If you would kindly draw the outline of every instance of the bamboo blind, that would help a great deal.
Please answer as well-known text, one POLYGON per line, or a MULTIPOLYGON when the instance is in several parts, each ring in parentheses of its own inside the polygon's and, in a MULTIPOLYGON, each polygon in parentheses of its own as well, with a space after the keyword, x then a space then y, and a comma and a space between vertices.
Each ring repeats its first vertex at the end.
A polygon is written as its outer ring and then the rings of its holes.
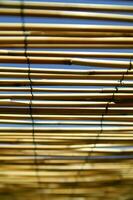
POLYGON ((0 16, 1 20, 0 25, 0 200, 97 200, 105 199, 110 200, 129 200, 133 199, 133 194, 132 190, 133 182, 133 69, 133 6, 123 5, 80 3, 67 3, 20 1, 12 1, 0 0, 0 16), (69 23, 40 23, 34 22, 34 19, 38 20, 43 19, 67 19, 69 23), (6 17, 20 20, 20 22, 2 22, 2 18, 6 17), (29 17, 34 17, 32 23, 26 22, 29 17), (85 20, 94 20, 92 24, 88 22, 84 24, 85 20), (98 25, 101 20, 107 23, 98 25))

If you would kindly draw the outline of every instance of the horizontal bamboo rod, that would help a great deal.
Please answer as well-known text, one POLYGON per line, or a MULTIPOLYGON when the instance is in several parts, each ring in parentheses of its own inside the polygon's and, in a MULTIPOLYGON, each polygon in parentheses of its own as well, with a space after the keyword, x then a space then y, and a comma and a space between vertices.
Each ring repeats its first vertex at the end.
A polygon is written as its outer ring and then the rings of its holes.
MULTIPOLYGON (((9 174, 5 174, 4 177, 8 177, 7 179, 3 178, 2 179, 0 182, 1 184, 4 183, 4 185, 10 184, 17 185, 16 187, 16 189, 19 184, 21 185, 22 184, 27 185, 27 183, 31 185, 34 184, 36 184, 36 176, 31 177, 29 176, 25 176, 23 180, 22 176, 23 177, 22 175, 17 177, 14 175, 13 174, 10 178, 9 174), (20 179, 22 179, 21 183, 20 180, 20 179)), ((102 179, 102 175, 101 174, 101 179, 100 181, 97 177, 97 181, 96 179, 95 181, 96 177, 91 177, 87 176, 87 178, 82 178, 82 176, 78 179, 77 184, 79 184, 83 185, 83 183, 86 184, 90 183, 88 184, 92 185, 94 183, 103 184, 112 183, 114 181, 118 182, 120 181, 120 177, 119 174, 111 177, 107 177, 102 179)), ((63 184, 72 184, 72 186, 75 182, 75 177, 70 177, 67 179, 66 177, 66 181, 64 177, 46 177, 42 177, 42 179, 41 183, 45 185, 50 183, 56 184, 54 183, 63 184)), ((67 191, 67 194, 64 194, 64 195, 57 192, 56 192, 52 194, 51 193, 50 191, 46 190, 46 194, 44 195, 48 195, 49 196, 46 196, 51 198, 56 196, 57 197, 59 197, 56 195, 58 195, 62 197, 65 195, 66 198, 68 194, 69 194, 69 197, 72 193, 72 188, 70 194, 67 191)), ((78 196, 84 197, 82 198, 92 197, 91 199, 93 198, 94 194, 93 195, 87 194, 89 193, 83 194, 82 193, 78 196)), ((128 180, 130 176, 125 176, 124 180, 126 180, 126 177, 127 177, 128 180)), ((73 197, 77 197, 78 194, 76 195, 73 194, 73 197)), ((63 198, 60 200, 65 199, 63 198)), ((58 199, 60 199, 60 198, 56 198, 58 199)))
MULTIPOLYGON (((133 6, 123 5, 117 5, 103 4, 99 4, 81 3, 71 3, 51 2, 30 2, 26 1, 23 3, 24 7, 24 8, 37 9, 47 9, 64 10, 71 10, 88 11, 93 10, 98 11, 112 11, 129 12, 133 12, 133 6)), ((6 1, 2 0, 0 3, 2 7, 20 8, 22 6, 20 1, 6 1)))
MULTIPOLYGON (((71 156, 73 153, 73 156, 86 156, 88 155, 86 154, 90 152, 77 152, 72 151, 70 152, 65 152, 67 151, 63 150, 62 151, 59 155, 59 151, 58 154, 56 150, 55 149, 55 154, 54 154, 54 150, 48 151, 47 149, 44 154, 43 151, 44 150, 38 150, 39 155, 42 156, 43 154, 43 156, 47 155, 45 156, 49 155, 49 156, 53 154, 55 155, 56 156, 71 156)), ((111 152, 98 152, 94 151, 93 154, 96 156, 108 156, 119 155, 121 156, 128 153, 130 156, 132 153, 133 152, 128 152, 121 154, 123 153, 111 152)), ((18 151, 25 151, 23 149, 14 150, 9 148, 10 152, 11 152, 17 156, 18 155, 22 155, 22 154, 19 153, 20 152, 18 151), (16 154, 14 153, 17 152, 16 154)), ((1 156, 5 156, 5 157, 10 155, 10 153, 5 152, 4 154, 3 152, 1 156)), ((30 155, 32 155, 33 149, 31 150, 27 149, 28 153, 29 156, 30 155)), ((64 175, 59 174, 61 175, 56 175, 54 176, 58 177, 56 176, 61 177, 64 175)), ((25 153, 23 152, 23 154, 24 155, 26 156, 27 154, 24 154, 25 153)), ((48 176, 50 177, 49 174, 48 176)), ((72 176, 71 174, 70 177, 72 176)))
MULTIPOLYGON (((124 52, 125 53, 113 52, 81 52, 65 51, 41 51, 33 50, 35 51, 28 50, 27 53, 28 56, 39 56, 39 57, 43 56, 58 57, 78 57, 85 58, 89 57, 90 59, 90 57, 107 58, 125 58, 129 59, 133 57, 133 55, 132 53, 128 53, 124 52)), ((25 54, 25 52, 21 50, 8 50, 0 49, 0 55, 20 56, 24 56, 25 54)))
MULTIPOLYGON (((33 94, 34 98, 33 99, 36 100, 71 100, 77 100, 98 101, 103 100, 105 104, 108 103, 104 101, 108 101, 109 99, 111 102, 112 98, 112 94, 114 96, 114 103, 110 103, 113 104, 116 102, 117 103, 130 104, 130 105, 132 104, 133 94, 131 93, 117 93, 113 94, 107 93, 72 93, 46 93, 44 94, 33 94), (125 102, 121 101, 124 100, 126 99, 127 101, 127 99, 130 101, 125 102), (121 102, 117 102, 118 101, 120 101, 121 102)), ((24 100, 29 99, 27 100, 32 99, 32 94, 17 94, 13 93, 11 94, 0 94, 0 100, 8 99, 12 101, 16 101, 17 99, 24 100)), ((69 102, 68 104, 71 103, 73 102, 69 102)), ((62 104, 62 102, 59 103, 62 104)), ((34 100, 33 103, 34 105, 34 100)), ((50 102, 49 103, 50 105, 50 102)), ((87 102, 86 103, 87 105, 87 102)), ((89 105, 89 102, 88 103, 89 105)))
MULTIPOLYGON (((63 160, 61 161, 68 160, 66 161, 71 160, 75 161, 73 160, 79 161, 77 160, 81 161, 80 160, 84 161, 85 159, 90 160, 98 161, 99 160, 105 160, 107 162, 109 160, 113 161, 112 162, 116 160, 128 160, 132 159, 132 156, 124 155, 122 156, 87 156, 89 157, 85 156, 37 156, 37 158, 40 162, 46 160, 63 160)), ((7 162, 10 161, 29 161, 29 162, 33 160, 34 158, 34 156, 6 156, 6 160, 7 162)), ((0 156, 0 161, 5 161, 5 156, 0 156)))
MULTIPOLYGON (((102 122, 88 121, 74 121, 70 120, 72 121, 66 120, 68 121, 63 120, 65 121, 62 120, 58 121, 60 120, 56 121, 58 120, 54 121, 38 121, 40 122, 34 121, 35 126, 36 125, 40 124, 53 125, 101 125, 101 123, 102 122)), ((25 120, 9 120, 2 118, 1 120, 0 118, 0 123, 5 124, 3 123, 8 124, 30 124, 31 126, 32 122, 31 121, 25 120)), ((103 123, 102 124, 104 125, 121 126, 132 126, 132 122, 128 122, 124 121, 123 122, 119 121, 118 122, 114 121, 108 122, 104 120, 103 119, 103 123)))
MULTIPOLYGON (((78 132, 77 134, 77 132, 73 134, 73 132, 66 133, 58 133, 52 132, 54 133, 48 132, 37 132, 37 135, 35 135, 35 139, 37 143, 39 139, 43 145, 45 143, 45 139, 64 139, 64 140, 67 139, 68 141, 75 138, 83 140, 88 139, 94 139, 98 141, 101 137, 101 139, 105 138, 124 139, 130 138, 132 142, 133 139, 131 130, 130 132, 126 131, 123 133, 118 132, 120 131, 115 131, 114 134, 112 130, 111 133, 101 133, 99 136, 97 131, 97 133, 89 132, 83 132, 82 135, 78 132)), ((19 140, 19 142, 23 143, 27 142, 28 144, 31 143, 33 147, 33 139, 31 134, 32 132, 28 133, 30 132, 18 133, 20 132, 1 132, 1 144, 4 140, 4 143, 1 145, 4 146, 6 141, 9 144, 6 146, 8 149, 8 146, 13 144, 13 142, 17 142, 18 138, 19 140), (14 141, 10 140, 13 139, 14 139, 14 141), (30 136, 27 136, 28 135, 30 136)), ((39 144, 40 143, 35 144, 38 146, 39 144)))
MULTIPOLYGON (((131 144, 133 139, 132 132, 133 131, 122 131, 122 134, 121 131, 115 131, 111 130, 106 133, 106 131, 100 134, 99 131, 95 132, 90 131, 90 132, 85 131, 80 133, 80 131, 72 132, 74 131, 68 132, 63 132, 59 133, 50 131, 48 132, 43 131, 39 132, 35 132, 35 138, 36 142, 40 142, 36 144, 36 145, 40 143, 44 145, 45 143, 45 139, 47 139, 51 140, 56 143, 56 139, 60 139, 67 140, 68 143, 71 144, 71 139, 76 139, 87 140, 87 139, 94 140, 98 142, 100 138, 101 139, 114 139, 126 140, 130 138, 131 140, 130 144, 129 145, 131 144)), ((2 131, 1 134, 1 144, 3 141, 13 145, 14 142, 21 143, 31 143, 33 144, 32 130, 31 131, 25 131, 21 132, 15 131, 10 132, 8 131, 2 131), (16 141, 19 139, 19 142, 16 141), (12 139, 14 140, 11 140, 12 139)), ((96 142, 92 143, 90 144, 96 144, 94 143, 96 142)), ((87 144, 90 142, 88 140, 88 143, 87 144)), ((129 125, 128 127, 130 127, 129 125)), ((13 126, 12 128, 14 128, 13 126)), ((86 144, 85 142, 84 144, 86 144)), ((110 145, 110 142, 109 143, 110 145)))
POLYGON ((121 108, 133 107, 133 103, 123 103, 125 102, 119 103, 109 102, 91 101, 85 102, 87 101, 63 101, 65 100, 61 101, 33 101, 22 100, 6 99, 0 99, 0 106, 28 106, 32 104, 32 107, 46 107, 44 106, 51 107, 51 106, 58 107, 89 107, 101 107, 106 106, 118 108, 123 107, 121 108))
MULTIPOLYGON (((45 172, 47 171, 41 171, 39 172, 41 177, 44 178, 44 175, 47 179, 49 175, 50 179, 51 177, 55 177, 57 176, 66 178, 64 177, 68 176, 72 177, 76 175, 77 175, 77 171, 68 171, 60 172, 60 173, 55 171, 47 172, 49 171, 45 172)), ((35 171, 33 170, 18 170, 20 169, 12 170, 9 169, 8 171, 6 168, 5 172, 3 169, 0 173, 0 175, 7 174, 17 176, 35 176, 35 171)), ((92 172, 83 171, 81 174, 82 174, 82 178, 85 178, 85 176, 95 176, 93 177, 97 176, 96 177, 101 173, 99 172, 98 174, 98 171, 95 175, 95 172, 92 171, 92 172)), ((111 171, 110 174, 110 175, 107 174, 103 176, 107 177, 105 176, 109 176, 113 175, 113 172, 115 176, 117 174, 114 172, 113 171, 111 175, 111 171)), ((55 188, 54 188, 55 190, 57 189, 55 188)), ((59 189, 58 187, 57 191, 59 189)), ((87 193, 87 188, 86 191, 87 193)), ((102 170, 101 171, 102 173, 102 170)))
MULTIPOLYGON (((75 48, 73 49, 77 48, 84 49, 94 48, 98 48, 102 49, 100 48, 113 49, 111 48, 118 49, 122 49, 120 48, 128 49, 132 49, 133 47, 133 45, 131 44, 116 44, 118 45, 114 44, 28 44, 27 47, 30 48, 43 48, 41 49, 50 48, 48 49, 53 48, 65 48, 63 49, 68 48, 66 49, 75 48)), ((10 45, 6 43, 5 44, 1 44, 0 47, 1 48, 25 48, 25 45, 23 44, 10 44, 10 45)))
MULTIPOLYGON (((79 144, 93 144, 94 146, 96 139, 96 137, 60 137, 56 137, 52 136, 53 138, 53 139, 46 137, 36 137, 36 142, 44 144, 55 145, 70 145, 78 143, 79 144)), ((99 137, 97 141, 97 144, 102 144, 104 143, 109 144, 113 144, 118 145, 116 144, 128 145, 132 145, 132 138, 130 137, 116 137, 112 136, 114 137, 99 137)), ((33 144, 33 138, 27 139, 26 137, 26 140, 24 135, 23 134, 20 138, 18 135, 18 139, 12 137, 8 135, 7 136, 8 138, 1 139, 1 142, 9 142, 9 138, 10 140, 10 142, 17 142, 19 138, 22 141, 20 142, 28 143, 32 142, 33 144)))
MULTIPOLYGON (((56 114, 65 115, 80 115, 78 114, 85 115, 92 115, 90 114, 100 115, 104 113, 105 113, 105 107, 92 107, 94 108, 86 107, 88 108, 79 107, 81 108, 77 107, 36 107, 34 108, 33 106, 32 110, 33 114, 38 113, 41 115, 42 114, 44 115, 47 111, 47 114, 51 115, 56 114)), ((25 106, 26 107, 16 106, 7 107, 5 106, 1 106, 1 114, 29 114, 29 107, 25 106)), ((133 111, 133 109, 129 107, 119 107, 115 108, 110 107, 109 109, 108 107, 108 115, 131 115, 133 111)))
MULTIPOLYGON (((61 173, 54 171, 49 172, 47 171, 48 172, 44 171, 40 171, 39 173, 42 178, 44 178, 44 175, 47 179, 49 175, 50 179, 51 177, 55 177, 57 176, 66 178, 64 177, 68 176, 72 177, 76 175, 77 175, 77 171, 69 171, 59 172, 61 173)), ((34 170, 21 170, 17 169, 12 171, 12 170, 9 169, 8 171, 6 168, 5 172, 3 169, 0 173, 0 175, 8 175, 6 174, 17 176, 34 176, 36 175, 34 170)), ((82 174, 82 178, 85 178, 85 176, 94 176, 94 177, 96 176, 97 177, 100 172, 95 174, 96 173, 92 171, 92 172, 83 171, 81 174, 82 174)), ((106 177, 113 175, 113 171, 112 174, 108 175, 109 174, 104 175, 105 177, 108 176, 106 177)), ((58 187, 58 189, 54 188, 56 190, 60 189, 58 187)), ((114 175, 116 175, 115 172, 114 175)), ((86 191, 87 193, 87 188, 86 191)))
MULTIPOLYGON (((107 74, 109 73, 110 75, 115 74, 113 75, 118 74, 125 74, 127 73, 127 69, 110 69, 112 70, 108 69, 103 69, 105 70, 97 69, 71 69, 55 68, 57 69, 50 67, 52 68, 45 68, 33 67, 31 66, 30 72, 33 73, 55 73, 55 74, 57 73, 64 74, 87 75, 102 75, 107 74)), ((4 66, 0 66, 0 71, 2 72, 6 72, 6 73, 8 72, 13 73, 11 72, 18 73, 28 73, 28 69, 27 67, 23 67, 23 66, 20 68, 21 67, 4 66)), ((131 70, 128 70, 128 74, 133 74, 133 69, 129 69, 131 70)), ((94 60, 94 61, 98 59, 91 59, 91 61, 94 60)), ((112 62, 112 60, 109 61, 112 62)), ((127 63, 130 64, 130 62, 127 63)), ((100 61, 102 60, 97 60, 100 61)), ((50 59, 49 57, 48 59, 50 59)), ((108 63, 107 64, 108 66, 108 63)))
MULTIPOLYGON (((100 31, 105 32, 103 31, 112 32, 126 32, 133 33, 133 27, 131 26, 109 25, 94 25, 72 24, 53 24, 33 23, 25 23, 25 31, 45 31, 50 30, 57 31, 83 31, 87 32, 94 31, 92 32, 98 31, 100 31)), ((22 31, 22 24, 20 23, 0 23, 0 30, 5 31, 22 31)))
MULTIPOLYGON (((72 58, 56 57, 28 57, 30 63, 35 64, 56 64, 73 65, 90 66, 100 67, 115 68, 130 68, 131 65, 133 65, 133 62, 129 60, 130 61, 123 61, 111 60, 93 59, 76 58, 72 58)), ((27 63, 27 57, 23 56, 0 56, 0 62, 3 63, 27 63)))
POLYGON ((133 33, 129 33, 123 32, 125 33, 117 32, 103 32, 101 31, 97 32, 99 31, 93 32, 83 32, 77 31, 79 32, 73 31, 24 31, 26 32, 20 31, 1 31, 0 29, 0 36, 25 36, 23 35, 30 36, 51 36, 62 37, 60 36, 67 37, 132 37, 133 35, 133 33))
MULTIPOLYGON (((61 149, 67 149, 69 150, 70 147, 70 149, 78 150, 79 148, 79 150, 90 148, 88 149, 92 148, 94 148, 92 147, 99 149, 112 149, 113 151, 112 147, 119 150, 120 149, 126 149, 131 148, 131 149, 133 148, 129 145, 131 144, 124 144, 124 145, 120 143, 116 144, 118 145, 114 144, 105 144, 107 143, 99 144, 97 143, 95 146, 95 147, 94 146, 94 144, 79 144, 77 145, 73 144, 69 146, 69 147, 66 145, 65 144, 61 145, 45 144, 46 145, 41 144, 39 144, 43 146, 43 148, 50 149, 56 149, 54 150, 61 149)), ((27 146, 30 144, 24 143, 22 143, 22 145, 27 145, 27 146)), ((17 144, 11 143, 11 145, 19 145, 19 143, 17 144)), ((125 165, 126 165, 126 163, 122 163, 125 165)), ((1 169, 2 167, 2 166, 0 167, 1 169)), ((31 166, 30 166, 31 168, 33 167, 31 166)), ((26 137, 29 138, 31 137, 26 137)), ((130 164, 129 162, 128 164, 130 164)), ((6 139, 6 136, 5 137, 6 139)), ((91 169, 91 166, 90 167, 91 169)))
MULTIPOLYGON (((38 86, 55 86, 59 85, 57 86, 119 86, 120 84, 120 82, 118 81, 98 80, 84 80, 80 79, 78 80, 60 79, 45 79, 37 80, 35 79, 31 81, 33 86, 39 85, 38 86)), ((30 83, 29 80, 23 79, 13 79, 7 81, 7 79, 0 79, 0 86, 29 86, 30 83)), ((121 85, 123 86, 132 87, 133 87, 133 82, 131 82, 123 81, 121 85)))
MULTIPOLYGON (((131 15, 119 14, 109 13, 93 12, 87 12, 67 11, 49 10, 42 10, 37 9, 33 10, 34 9, 29 9, 25 8, 27 9, 23 9, 23 12, 26 17, 46 17, 65 18, 83 19, 93 20, 103 20, 120 21, 133 22, 133 16, 131 15)), ((1 8, 0 11, 0 15, 13 16, 21 16, 22 10, 21 8, 17 9, 11 8, 1 8)))
MULTIPOLYGON (((28 36, 27 39, 27 45, 34 44, 70 44, 68 43, 73 44, 108 44, 131 44, 129 45, 133 44, 133 37, 90 37, 92 38, 84 37, 49 37, 45 37, 47 36, 42 37, 38 37, 28 36)), ((15 36, 17 37, 9 36, 5 36, 7 37, 1 36, 0 39, 0 45, 3 44, 8 43, 8 45, 13 44, 23 44, 24 46, 25 41, 25 37, 21 36, 15 36)))
MULTIPOLYGON (((67 145, 57 146, 59 145, 46 145, 38 144, 37 147, 39 151, 39 149, 52 150, 56 150, 54 151, 59 150, 57 151, 62 150, 66 150, 69 152, 70 151, 88 151, 92 150, 92 146, 91 148, 89 145, 85 147, 85 145, 81 145, 81 147, 76 147, 76 145, 71 145, 68 149, 67 145)), ((127 146, 116 146, 116 147, 112 145, 111 147, 111 145, 109 146, 97 147, 97 146, 93 148, 94 151, 101 152, 119 152, 117 153, 126 152, 133 152, 133 147, 127 146)), ((0 143, 0 148, 7 149, 5 148, 10 149, 33 149, 33 145, 32 143, 30 144, 13 144, 5 143, 3 146, 3 144, 1 145, 0 143)))
MULTIPOLYGON (((117 74, 119 75, 114 74, 112 75, 108 73, 108 74, 101 75, 97 75, 93 74, 87 75, 67 74, 62 74, 58 73, 60 74, 53 73, 55 74, 49 73, 30 73, 30 76, 33 80, 34 78, 37 79, 43 79, 47 78, 54 79, 85 79, 92 80, 90 79, 99 80, 121 80, 123 76, 123 74, 117 74)), ((0 74, 0 78, 26 78, 28 77, 28 73, 19 73, 9 72, 11 73, 7 72, 1 72, 0 74)), ((133 80, 133 75, 131 74, 127 74, 127 72, 124 76, 124 80, 133 80)))
MULTIPOLYGON (((65 120, 67 121, 63 120, 47 121, 41 120, 43 121, 34 121, 34 124, 38 125, 38 124, 42 125, 40 124, 51 125, 101 125, 101 122, 100 121, 96 122, 98 121, 83 121, 65 120)), ((10 120, 6 118, 2 117, 4 118, 0 119, 0 123, 11 124, 30 124, 30 125, 32 124, 31 120, 26 120, 10 119, 10 120)), ((128 126, 132 125, 132 122, 121 121, 115 122, 117 121, 110 121, 110 122, 103 120, 103 125, 110 125, 115 126, 113 125, 119 126, 117 125, 122 126, 128 126)))
MULTIPOLYGON (((70 92, 77 93, 75 92, 85 93, 90 92, 94 93, 92 92, 105 93, 113 93, 117 90, 114 88, 94 88, 96 89, 90 88, 73 88, 69 87, 61 88, 47 87, 49 88, 43 87, 32 87, 32 91, 35 92, 70 92)), ((5 87, 0 87, 0 92, 14 92, 12 91, 17 92, 30 92, 30 87, 7 87, 3 86, 5 87)), ((129 93, 131 93, 133 90, 133 88, 131 87, 118 87, 118 92, 129 93)))
MULTIPOLYGON (((118 151, 122 152, 119 150, 129 150, 131 149, 132 151, 132 147, 128 144, 117 144, 117 145, 112 143, 108 144, 102 143, 104 144, 99 144, 97 143, 94 148, 94 144, 82 144, 74 145, 76 144, 69 145, 69 149, 68 146, 65 144, 60 145, 54 144, 48 144, 42 145, 44 144, 37 144, 39 145, 43 148, 48 150, 49 149, 57 150, 58 148, 58 150, 65 149, 70 150, 68 149, 75 150, 81 150, 92 149, 92 148, 96 149, 100 151, 101 150, 107 150, 118 151)), ((10 142, 9 144, 14 146, 12 147, 17 147, 17 145, 19 149, 19 145, 26 146, 28 147, 31 146, 33 147, 33 144, 21 143, 16 144, 16 143, 10 142)), ((1 147, 6 148, 7 143, 5 143, 6 145, 4 146, 1 142, 1 147)), ((126 163, 120 164, 124 166, 126 167, 126 163)), ((29 169, 31 169, 34 167, 32 166, 31 165, 29 169)), ((92 167, 90 164, 90 169, 92 169, 92 167)), ((97 165, 101 165, 97 163, 98 164, 94 167, 97 167, 97 165)), ((22 166, 16 166, 18 167, 22 168, 21 167, 22 166)), ((116 165, 116 169, 118 166, 119 165, 116 165)), ((25 138, 31 138, 29 137, 31 136, 27 137, 25 138)), ((8 138, 11 139, 11 136, 8 138)), ((2 167, 1 165, 0 170, 2 167)), ((25 166, 22 167, 23 168, 24 167, 25 169, 25 166)), ((13 167, 14 169, 13 165, 11 168, 13 167)), ((128 164, 130 164, 129 162, 128 164)), ((55 170, 57 170, 56 168, 55 170)), ((6 139, 6 136, 5 137, 6 139)))
MULTIPOLYGON (((101 127, 45 127, 37 126, 39 127, 34 127, 34 129, 36 132, 36 133, 40 132, 38 133, 43 133, 47 132, 50 133, 48 132, 56 133, 60 132, 60 133, 64 132, 62 133, 76 133, 78 132, 83 133, 85 132, 98 133, 96 132, 101 131, 101 127)), ((24 126, 26 127, 21 127, 21 129, 18 127, 0 127, 0 131, 3 132, 18 132, 22 133, 26 132, 27 133, 31 133, 32 129, 32 127, 26 126, 28 127, 24 126)), ((124 127, 103 127, 102 132, 102 133, 111 132, 128 131, 132 131, 133 129, 133 125, 132 127, 130 126, 126 126, 124 127)))
MULTIPOLYGON (((106 163, 106 165, 105 165, 102 163, 94 163, 93 166, 89 163, 86 163, 83 168, 82 170, 84 171, 89 170, 100 170, 102 173, 102 170, 111 170, 126 169, 131 165, 130 162, 125 161, 124 163, 120 162, 116 162, 114 166, 114 163, 106 163)), ((53 166, 48 164, 44 166, 42 165, 41 164, 38 168, 41 170, 44 170, 44 168, 47 172, 48 170, 63 171, 71 171, 75 170, 77 171, 81 170, 82 163, 78 163, 80 164, 71 164, 67 166, 66 165, 62 165, 56 164, 53 166)), ((3 166, 9 169, 13 169, 32 170, 35 168, 30 165, 26 164, 14 166, 13 164, 11 165, 7 165, 7 167, 5 166, 3 166)), ((2 165, 1 168, 2 170, 2 165)))
MULTIPOLYGON (((33 114, 33 118, 36 120, 97 120, 101 121, 102 117, 102 115, 58 115, 60 114, 56 115, 55 114, 53 115, 41 115, 33 114)), ((104 124, 104 121, 110 121, 112 120, 117 121, 121 121, 132 122, 133 120, 133 115, 107 115, 109 114, 105 115, 103 119, 104 119, 103 122, 104 124)), ((22 114, 0 114, 0 119, 4 119, 2 118, 8 119, 12 119, 17 120, 15 119, 24 120, 31 120, 31 115, 27 114, 28 115, 22 114)))

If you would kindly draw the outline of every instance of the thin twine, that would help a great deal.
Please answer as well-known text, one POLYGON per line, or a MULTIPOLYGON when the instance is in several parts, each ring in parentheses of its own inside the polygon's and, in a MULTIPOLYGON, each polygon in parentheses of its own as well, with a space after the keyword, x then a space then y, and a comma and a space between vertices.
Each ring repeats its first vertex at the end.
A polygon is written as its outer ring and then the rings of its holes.
MULTIPOLYGON (((32 139, 34 150, 33 148, 34 154, 34 162, 36 177, 39 190, 40 189, 42 189, 41 184, 41 182, 39 174, 39 166, 37 156, 37 145, 35 137, 35 126, 34 119, 33 115, 32 102, 34 99, 33 89, 32 85, 31 72, 31 66, 30 59, 27 52, 28 48, 28 39, 26 33, 25 35, 26 30, 25 23, 24 4, 24 0, 21 0, 21 16, 22 26, 22 30, 24 34, 24 55, 26 59, 26 62, 28 66, 28 74, 29 84, 31 96, 29 104, 29 113, 31 118, 32 128, 32 139)), ((43 199, 40 193, 39 192, 40 196, 40 199, 43 199)))
MULTIPOLYGON (((119 81, 119 85, 115 86, 115 91, 113 93, 111 98, 106 105, 105 110, 104 114, 103 112, 102 114, 100 126, 101 126, 100 132, 98 133, 95 139, 95 141, 93 147, 92 147, 90 152, 89 153, 86 157, 84 161, 85 161, 81 167, 81 170, 80 168, 79 172, 76 177, 77 177, 75 183, 75 184, 79 183, 77 182, 79 177, 81 176, 80 174, 83 169, 85 165, 88 161, 89 159, 91 162, 91 158, 94 148, 95 150, 96 145, 98 142, 99 138, 103 131, 103 128, 104 116, 107 115, 109 107, 109 105, 112 101, 115 102, 116 102, 115 97, 116 92, 118 92, 118 88, 122 86, 122 82, 124 81, 125 75, 129 74, 128 73, 132 68, 132 58, 130 58, 129 66, 126 71, 127 72, 123 72, 122 77, 119 81)), ((123 176, 122 178, 122 174, 120 174, 120 180, 122 180, 123 176)), ((70 197, 73 197, 74 193, 72 193, 70 197)))

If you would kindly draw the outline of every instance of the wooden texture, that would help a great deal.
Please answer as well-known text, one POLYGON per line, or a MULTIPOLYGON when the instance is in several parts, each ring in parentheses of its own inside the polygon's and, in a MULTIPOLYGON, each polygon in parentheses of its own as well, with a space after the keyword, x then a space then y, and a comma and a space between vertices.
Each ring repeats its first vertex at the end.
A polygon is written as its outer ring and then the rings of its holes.
POLYGON ((132 189, 133 183, 133 52, 132 54, 133 44, 133 6, 124 5, 120 5, 81 3, 70 3, 19 1, 6 1, 2 0, 0 3, 0 15, 1 19, 0 28, 0 200, 99 200, 103 199, 112 200, 133 200, 133 194, 132 189), (27 17, 34 17, 36 23, 28 23, 27 17), (53 18, 54 23, 47 23, 47 18, 53 18), (60 19, 64 19, 67 18, 67 23, 60 23, 60 19), (10 24, 7 19, 6 16, 11 17, 10 24), (41 23, 39 17, 43 17, 41 23), (72 24, 72 19, 76 19, 72 24))

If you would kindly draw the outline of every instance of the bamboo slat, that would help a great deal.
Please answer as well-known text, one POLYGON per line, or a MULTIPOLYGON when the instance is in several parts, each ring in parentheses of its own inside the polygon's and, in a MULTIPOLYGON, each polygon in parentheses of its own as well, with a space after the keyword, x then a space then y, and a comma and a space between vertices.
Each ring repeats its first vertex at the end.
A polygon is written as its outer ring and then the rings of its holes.
MULTIPOLYGON (((59 64, 70 65, 75 64, 73 65, 88 66, 102 67, 115 68, 125 68, 129 69, 132 64, 132 61, 123 61, 111 60, 93 59, 75 58, 66 58, 60 57, 62 58, 52 57, 28 57, 28 58, 32 64, 59 64)), ((12 56, 0 56, 0 62, 3 63, 27 63, 27 58, 24 56, 16 56, 18 57, 12 56)))
MULTIPOLYGON (((97 31, 118 32, 126 32, 133 33, 133 27, 131 26, 122 26, 116 25, 118 26, 112 25, 94 25, 72 24, 52 24, 34 23, 25 23, 25 31, 48 31, 46 30, 53 31, 78 31, 93 32, 97 31)), ((22 31, 22 24, 20 23, 0 23, 0 30, 5 31, 22 31)))
MULTIPOLYGON (((77 49, 75 48, 80 49, 87 49, 92 48, 96 49, 94 48, 107 49, 122 49, 120 48, 127 49, 132 49, 133 47, 133 45, 131 44, 117 44, 119 45, 113 44, 27 44, 28 48, 40 48, 45 49, 50 48, 48 49, 52 48, 55 49, 56 47, 56 49, 60 48, 67 49, 74 49, 72 48, 77 49)), ((7 43, 5 44, 1 44, 0 48, 25 48, 25 44, 12 44, 8 45, 7 43)))
POLYGON ((118 32, 114 33, 116 32, 103 32, 101 31, 97 32, 99 31, 93 32, 85 32, 77 31, 79 32, 73 31, 25 31, 25 33, 22 31, 0 31, 0 36, 22 36, 26 35, 27 36, 60 36, 61 38, 61 36, 65 37, 63 36, 72 37, 126 37, 133 36, 133 33, 126 33, 126 32, 124 33, 118 32))
MULTIPOLYGON (((90 37, 92 38, 87 37, 81 38, 83 37, 78 38, 78 37, 43 37, 38 37, 28 36, 27 38, 27 42, 29 45, 32 44, 66 44, 70 43, 71 44, 131 44, 129 45, 133 44, 133 37, 90 37)), ((3 44, 7 42, 9 44, 24 44, 25 40, 25 37, 21 36, 12 37, 6 36, 7 37, 1 36, 0 39, 0 44, 3 44)))
MULTIPOLYGON (((92 10, 109 11, 116 11, 129 12, 133 12, 133 6, 123 5, 119 5, 101 4, 96 4, 88 3, 90 4, 76 3, 65 3, 57 2, 59 3, 53 2, 31 2, 25 1, 23 5, 24 5, 24 8, 28 8, 35 9, 39 8, 40 9, 52 9, 67 10, 83 10, 88 11, 92 10)), ((21 8, 21 3, 16 1, 6 1, 2 0, 0 3, 1 3, 1 6, 8 7, 16 8, 17 7, 21 8)))
MULTIPOLYGON (((132 15, 116 14, 108 13, 92 12, 82 12, 64 11, 46 10, 42 10, 34 9, 36 10, 30 9, 25 9, 24 8, 23 13, 26 17, 45 17, 68 18, 80 19, 84 19, 93 20, 91 19, 99 20, 103 20, 120 21, 133 22, 133 17, 132 15)), ((1 8, 0 11, 0 15, 13 16, 21 16, 22 11, 20 7, 20 9, 16 9, 12 8, 11 9, 7 8, 1 8)))
MULTIPOLYGON (((42 57, 40 56, 55 57, 78 57, 85 58, 89 57, 90 59, 90 57, 107 58, 124 58, 122 59, 126 58, 129 59, 133 57, 133 54, 131 53, 121 53, 115 52, 117 53, 111 52, 78 52, 74 51, 76 52, 70 51, 37 51, 33 50, 35 51, 28 50, 27 53, 28 56, 37 56, 42 57)), ((18 56, 24 56, 25 52, 21 50, 22 51, 18 50, 17 51, 13 50, 7 50, 1 49, 0 51, 0 55, 8 55, 13 56, 11 55, 18 56)), ((111 70, 110 72, 112 72, 111 70)))
POLYGON ((69 3, 18 1, 0 1, 0 13, 1 17, 0 30, 0 63, 6 63, 0 66, 0 179, 0 199, 24 200, 66 200, 70 199, 75 200, 96 200, 105 199, 109 200, 120 199, 132 199, 132 186, 133 172, 132 168, 133 150, 133 68, 133 56, 132 52, 133 44, 133 27, 131 23, 133 20, 133 6, 83 3, 69 3), (37 17, 41 17, 46 21, 45 17, 62 19, 67 18, 68 24, 58 24, 58 21, 51 23, 37 23, 37 17), (35 17, 35 23, 27 23, 27 17, 35 17), (9 17, 13 19, 13 23, 7 23, 9 17), (98 25, 99 20, 104 20, 102 25, 98 25), (16 23, 19 16, 20 23, 16 23), (73 23, 70 19, 76 19, 73 23), (77 21, 82 19, 83 23, 77 21), (103 25, 105 20, 107 25, 103 25), (85 23, 84 19, 88 19, 85 23))

